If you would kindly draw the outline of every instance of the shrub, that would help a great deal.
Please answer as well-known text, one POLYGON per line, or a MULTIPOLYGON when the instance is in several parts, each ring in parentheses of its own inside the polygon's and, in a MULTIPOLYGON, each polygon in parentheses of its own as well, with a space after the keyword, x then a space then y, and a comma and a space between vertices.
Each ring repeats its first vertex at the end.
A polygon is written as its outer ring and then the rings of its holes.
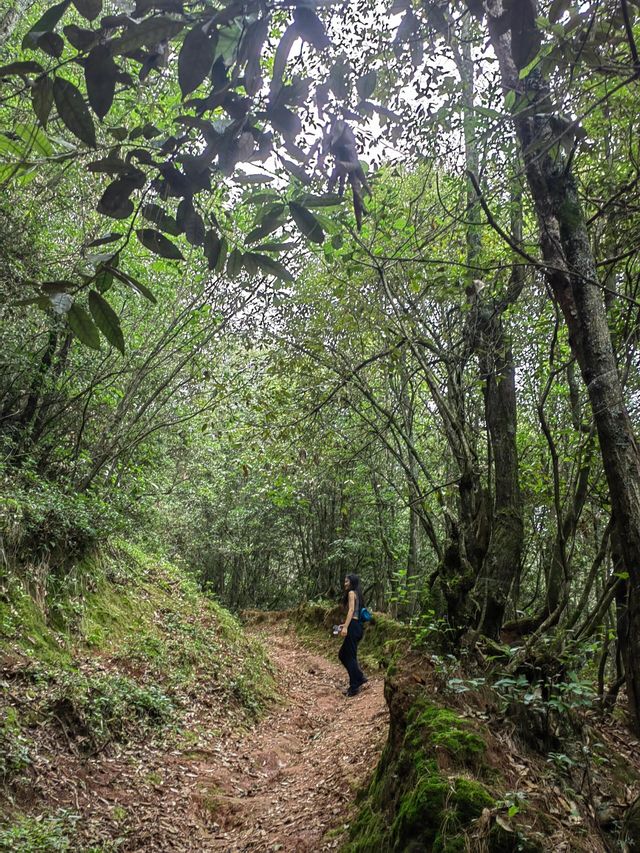
POLYGON ((72 849, 72 842, 69 836, 75 833, 75 825, 80 816, 65 810, 59 810, 55 815, 34 817, 28 816, 21 816, 12 824, 0 830, 0 851, 15 853, 63 853, 72 849))

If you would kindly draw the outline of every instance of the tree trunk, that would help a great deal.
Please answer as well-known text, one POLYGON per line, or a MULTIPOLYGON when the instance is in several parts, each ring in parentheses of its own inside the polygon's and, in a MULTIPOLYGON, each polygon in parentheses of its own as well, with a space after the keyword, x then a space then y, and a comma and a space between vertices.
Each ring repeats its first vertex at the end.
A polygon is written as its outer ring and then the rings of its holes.
POLYGON ((518 456, 516 442, 516 399, 515 370, 511 348, 505 336, 501 313, 492 306, 481 306, 479 314, 485 315, 481 321, 480 368, 485 384, 485 413, 493 454, 494 477, 495 489, 490 542, 476 587, 483 604, 477 626, 478 631, 495 639, 499 636, 511 587, 519 575, 524 532, 522 505, 518 473, 518 456))
MULTIPOLYGON (((504 330, 503 313, 519 297, 523 283, 522 266, 514 265, 505 297, 501 300, 480 296, 484 282, 476 281, 476 272, 481 251, 480 206, 472 181, 467 182, 467 260, 466 291, 472 308, 467 325, 470 349, 478 355, 480 372, 484 384, 485 416, 493 460, 494 494, 493 507, 489 500, 477 502, 473 541, 477 544, 477 576, 471 597, 479 610, 474 620, 475 630, 497 639, 500 631, 511 588, 519 577, 524 530, 516 441, 516 399, 515 370, 511 348, 504 330), (479 535, 483 511, 487 516, 490 538, 486 544, 479 535)), ((462 84, 465 155, 467 171, 476 175, 480 166, 475 119, 475 66, 472 53, 473 22, 469 15, 462 24, 461 43, 452 42, 451 46, 462 84)), ((519 190, 515 195, 513 230, 521 230, 521 194, 519 190)))
POLYGON ((568 330, 571 348, 579 365, 589 395, 625 567, 629 575, 628 619, 629 639, 625 662, 630 713, 633 726, 640 733, 640 455, 624 400, 608 326, 603 297, 571 166, 559 152, 548 87, 535 71, 521 81, 511 50, 511 34, 497 22, 503 11, 501 0, 491 0, 487 4, 491 40, 499 62, 504 90, 527 95, 529 106, 524 112, 516 103, 514 121, 538 222, 541 247, 552 292, 562 310, 568 330))

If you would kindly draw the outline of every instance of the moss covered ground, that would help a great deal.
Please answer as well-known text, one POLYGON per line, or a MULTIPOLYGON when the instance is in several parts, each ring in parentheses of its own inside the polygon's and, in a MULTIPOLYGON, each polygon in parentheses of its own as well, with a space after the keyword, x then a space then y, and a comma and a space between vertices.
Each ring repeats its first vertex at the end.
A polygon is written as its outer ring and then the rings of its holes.
POLYGON ((351 839, 346 848, 351 853, 363 851, 429 850, 435 853, 462 853, 465 849, 465 834, 472 822, 480 817, 484 810, 495 807, 495 798, 485 783, 473 777, 473 773, 482 775, 486 747, 483 738, 473 730, 469 723, 449 710, 422 698, 412 705, 407 716, 406 729, 398 749, 388 746, 366 795, 361 812, 351 828, 351 839))

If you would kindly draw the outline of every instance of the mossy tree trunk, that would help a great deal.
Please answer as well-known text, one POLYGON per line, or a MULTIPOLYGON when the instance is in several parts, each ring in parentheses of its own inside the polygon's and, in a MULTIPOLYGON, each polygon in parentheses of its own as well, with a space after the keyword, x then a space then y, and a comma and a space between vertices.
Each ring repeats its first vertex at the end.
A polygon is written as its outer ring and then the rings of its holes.
POLYGON ((492 451, 494 489, 490 541, 476 585, 475 599, 483 604, 476 626, 479 632, 498 639, 512 585, 519 577, 524 534, 522 503, 519 481, 518 455, 516 441, 516 396, 515 373, 512 350, 504 330, 502 312, 495 305, 486 303, 478 307, 479 342, 478 346, 480 370, 484 381, 485 413, 492 451))

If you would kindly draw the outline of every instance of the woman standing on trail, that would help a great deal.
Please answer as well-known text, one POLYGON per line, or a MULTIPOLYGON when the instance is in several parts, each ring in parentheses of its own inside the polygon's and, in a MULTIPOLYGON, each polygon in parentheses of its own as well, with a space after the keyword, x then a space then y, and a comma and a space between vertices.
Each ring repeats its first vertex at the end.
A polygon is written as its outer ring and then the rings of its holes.
POLYGON ((344 588, 345 592, 343 602, 348 608, 347 616, 341 630, 340 634, 344 639, 338 655, 339 659, 346 669, 349 675, 349 687, 346 692, 346 696, 355 696, 368 680, 361 671, 357 658, 357 647, 363 635, 363 628, 360 618, 360 612, 363 604, 359 578, 356 574, 348 574, 344 580, 344 588))

